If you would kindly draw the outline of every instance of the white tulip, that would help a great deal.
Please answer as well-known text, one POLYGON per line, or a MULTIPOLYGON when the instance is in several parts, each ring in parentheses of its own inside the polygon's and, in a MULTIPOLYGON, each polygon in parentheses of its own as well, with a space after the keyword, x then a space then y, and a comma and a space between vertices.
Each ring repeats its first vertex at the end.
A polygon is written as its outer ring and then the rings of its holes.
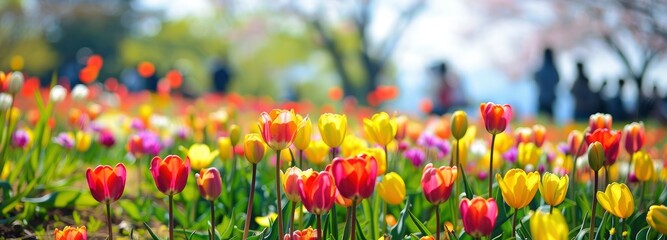
POLYGON ((10 95, 6 93, 0 93, 0 111, 4 111, 8 110, 11 106, 13 100, 11 95, 10 95))
POLYGON ((84 100, 88 97, 89 93, 89 90, 87 86, 82 84, 78 84, 72 89, 71 96, 72 94, 72 99, 76 101, 80 101, 84 100))
POLYGON ((23 74, 19 71, 15 71, 10 74, 9 77, 8 91, 11 95, 12 94, 18 93, 21 89, 24 83, 24 78, 23 74))
POLYGON ((67 94, 67 92, 65 88, 60 85, 57 85, 53 87, 50 92, 50 100, 54 102, 54 103, 58 103, 63 101, 67 94))

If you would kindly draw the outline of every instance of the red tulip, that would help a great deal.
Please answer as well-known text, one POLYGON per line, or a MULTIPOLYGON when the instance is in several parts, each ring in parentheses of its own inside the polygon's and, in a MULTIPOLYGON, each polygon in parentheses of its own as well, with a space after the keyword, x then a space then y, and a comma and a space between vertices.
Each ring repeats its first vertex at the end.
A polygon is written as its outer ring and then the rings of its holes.
POLYGON ((299 193, 303 204, 309 212, 318 215, 322 215, 331 209, 335 200, 336 188, 333 177, 329 172, 324 171, 320 172, 314 172, 306 178, 299 178, 297 181, 299 188, 299 193))
POLYGON ((586 146, 582 146, 582 141, 584 141, 584 136, 581 132, 577 130, 573 130, 568 136, 567 143, 568 143, 569 153, 575 156, 575 158, 581 156, 585 154, 587 150, 586 146))
POLYGON ((213 201, 220 196, 222 189, 222 182, 221 177, 219 172, 216 168, 212 167, 207 169, 201 169, 200 172, 195 175, 200 194, 205 199, 209 201, 213 201))
POLYGON ((447 201, 451 194, 452 189, 458 174, 457 167, 451 167, 445 166, 438 168, 434 168, 432 163, 430 163, 425 166, 421 180, 422 189, 425 196, 428 201, 435 205, 437 205, 446 201, 447 201))
MULTIPOLYGON (((346 208, 352 206, 352 200, 348 198, 346 198, 342 196, 337 187, 336 192, 335 203, 346 208)), ((329 164, 325 167, 325 170, 333 175, 332 171, 331 170, 332 166, 333 165, 329 164)))
POLYGON ((512 114, 512 110, 511 106, 507 104, 502 105, 489 102, 480 104, 480 109, 482 118, 484 121, 486 130, 490 133, 494 135, 502 132, 506 129, 508 125, 511 120, 512 114))
POLYGON ((639 123, 633 122, 632 124, 626 125, 624 129, 625 139, 625 148, 628 153, 632 154, 640 150, 644 143, 644 132, 645 134, 643 123, 639 123))
POLYGON ((378 169, 377 163, 374 157, 368 157, 363 155, 353 156, 354 157, 344 158, 337 157, 333 161, 331 171, 333 174, 339 192, 343 197, 359 201, 366 198, 370 197, 374 190, 376 176, 378 169))
POLYGON ((489 236, 492 232, 495 226, 498 213, 497 204, 493 198, 486 199, 479 197, 475 197, 474 199, 470 200, 466 198, 463 199, 459 207, 465 232, 475 238, 479 238, 483 236, 489 236))
POLYGON ((172 195, 180 193, 185 187, 190 169, 190 159, 186 157, 185 162, 178 155, 169 155, 163 160, 158 156, 156 156, 152 159, 150 168, 151 174, 157 186, 158 190, 168 195, 172 195))
POLYGON ((596 130, 592 133, 586 133, 586 141, 589 145, 594 142, 600 142, 603 146, 606 159, 605 165, 608 166, 614 164, 618 156, 620 145, 621 133, 617 131, 612 131, 605 128, 601 128, 596 130))
POLYGON ((608 114, 597 113, 592 115, 589 118, 589 132, 592 133, 596 130, 602 128, 607 129, 611 129, 612 125, 612 116, 608 114))
POLYGON ((85 226, 82 226, 78 228, 70 227, 71 226, 66 226, 63 230, 59 230, 58 228, 55 229, 54 234, 55 240, 87 240, 87 230, 85 226))
POLYGON ((121 162, 113 168, 107 165, 103 165, 97 166, 94 170, 89 168, 87 169, 86 174, 87 182, 91 193, 98 202, 116 202, 122 195, 125 187, 126 179, 126 168, 121 162))

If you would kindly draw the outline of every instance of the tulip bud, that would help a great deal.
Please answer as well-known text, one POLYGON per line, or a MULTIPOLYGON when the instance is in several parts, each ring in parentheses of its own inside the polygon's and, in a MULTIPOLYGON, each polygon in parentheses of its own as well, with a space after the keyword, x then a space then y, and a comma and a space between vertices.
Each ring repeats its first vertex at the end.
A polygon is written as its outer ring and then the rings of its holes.
POLYGON ((220 159, 224 161, 232 159, 233 145, 231 138, 225 137, 222 137, 218 138, 218 149, 220 157, 220 159))
POLYGON ((107 202, 107 203, 119 200, 123 193, 126 183, 127 172, 125 167, 121 162, 114 167, 107 165, 100 165, 93 169, 88 168, 86 172, 86 178, 91 194, 95 200, 102 203, 107 202))
POLYGON ((239 126, 235 124, 231 124, 229 128, 229 138, 231 142, 232 146, 236 146, 239 143, 241 135, 241 130, 239 126))
POLYGON ((92 140, 92 137, 90 133, 82 131, 78 131, 75 135, 75 146, 78 151, 82 152, 86 152, 90 148, 92 140))
POLYGON ((605 162, 604 148, 602 144, 601 143, 596 141, 590 144, 588 149, 588 156, 589 166, 590 166, 592 170, 597 171, 603 167, 605 162))
POLYGON ((643 146, 645 137, 644 127, 643 123, 639 123, 633 122, 632 124, 626 125, 624 129, 625 139, 625 148, 627 152, 631 154, 636 152, 640 150, 643 146))
POLYGON ((532 237, 535 239, 569 239, 568 234, 569 232, 567 223, 560 211, 550 211, 546 207, 541 207, 534 212, 530 219, 529 223, 532 237))
POLYGON ((298 179, 304 180, 313 173, 312 168, 305 171, 301 171, 298 167, 291 167, 286 170, 286 172, 280 171, 281 175, 281 181, 283 185, 285 194, 288 199, 293 202, 301 202, 300 194, 300 190, 298 184, 298 179))
POLYGON ((55 85, 50 91, 50 95, 49 93, 50 100, 54 103, 59 103, 63 101, 67 94, 67 90, 63 87, 60 85, 55 85))
POLYGON ((76 101, 81 101, 85 100, 88 96, 89 94, 89 90, 87 86, 82 84, 78 84, 72 89, 71 96, 72 94, 72 99, 76 101))
POLYGON ((304 150, 307 149, 310 144, 311 140, 312 130, 312 123, 307 115, 304 119, 301 115, 297 115, 297 122, 304 122, 304 126, 297 131, 295 136, 294 143, 293 143, 296 148, 300 150, 304 150))
POLYGON ((13 99, 12 96, 6 93, 0 93, 0 111, 5 111, 9 109, 11 107, 13 99))
POLYGON ((266 150, 266 146, 263 141, 261 136, 256 133, 250 133, 245 136, 244 141, 244 154, 246 158, 250 163, 255 164, 259 163, 264 157, 266 150))
POLYGON ((643 182, 648 181, 653 177, 655 171, 653 161, 647 153, 643 152, 638 152, 633 155, 634 169, 636 177, 638 180, 643 182))
POLYGON ((626 219, 631 216, 634 211, 634 198, 631 191, 629 189, 626 184, 613 182, 607 186, 604 192, 600 191, 597 192, 596 195, 600 205, 608 212, 613 215, 619 218, 626 219))
POLYGON ((195 174, 196 180, 201 196, 205 199, 209 201, 213 201, 221 195, 222 189, 222 182, 221 177, 219 172, 216 168, 212 167, 213 168, 201 169, 199 173, 195 174))
POLYGON ((598 129, 611 129, 612 125, 612 116, 608 114, 597 113, 592 115, 589 118, 589 130, 591 133, 598 129))
POLYGON ((115 143, 115 138, 112 132, 107 130, 105 130, 100 133, 98 141, 105 147, 109 148, 113 146, 115 143))
POLYGON ((581 156, 586 152, 586 148, 580 147, 582 142, 583 140, 584 142, 584 137, 583 133, 577 130, 573 130, 568 136, 567 143, 568 141, 569 154, 574 155, 577 157, 581 156))
POLYGON ((546 139, 546 128, 542 125, 541 125, 537 124, 539 125, 534 125, 532 128, 534 137, 534 141, 537 146, 540 147, 542 146, 546 139))
POLYGON ((398 174, 394 172, 390 172, 384 176, 382 181, 377 185, 378 191, 383 200, 389 204, 393 205, 397 205, 403 202, 406 195, 406 189, 405 184, 402 178, 398 174))
POLYGON ((184 161, 178 156, 174 155, 169 155, 164 160, 157 156, 152 159, 150 167, 150 172, 159 191, 167 195, 172 196, 181 192, 182 192, 185 187, 190 170, 190 159, 186 157, 184 161))
POLYGON ((21 89, 23 87, 24 81, 24 77, 22 73, 18 71, 15 71, 10 74, 9 78, 8 89, 8 93, 13 94, 18 93, 21 89))
POLYGON ((465 112, 460 110, 455 112, 454 112, 451 118, 451 132, 455 139, 459 140, 465 136, 465 134, 468 128, 468 123, 467 116, 465 112))
POLYGON ((409 119, 406 116, 402 115, 395 118, 395 119, 397 126, 397 131, 395 137, 396 140, 402 141, 405 137, 407 133, 407 127, 409 123, 409 119))
POLYGON ((646 217, 646 221, 648 222, 652 229, 667 235, 667 225, 665 219, 667 219, 667 206, 663 205, 654 205, 650 207, 646 217))

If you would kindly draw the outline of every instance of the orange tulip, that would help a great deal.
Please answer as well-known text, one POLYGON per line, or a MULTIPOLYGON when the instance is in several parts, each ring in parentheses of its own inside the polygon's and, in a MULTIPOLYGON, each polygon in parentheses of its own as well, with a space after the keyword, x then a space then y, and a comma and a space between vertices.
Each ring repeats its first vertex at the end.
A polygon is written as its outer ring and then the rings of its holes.
POLYGON ((592 115, 589 118, 589 132, 592 133, 598 129, 611 129, 612 125, 612 116, 608 114, 597 113, 592 115))
POLYGON ((291 235, 289 233, 285 235, 283 239, 286 240, 318 240, 317 231, 310 227, 309 228, 302 230, 298 230, 294 231, 291 235))
POLYGON ((261 116, 258 124, 262 138, 268 146, 275 150, 282 150, 288 148, 293 142, 299 128, 302 127, 304 122, 297 124, 296 120, 297 118, 293 110, 274 109, 269 113, 264 112, 261 116))
POLYGON ((537 124, 539 125, 533 125, 532 129, 534 137, 534 141, 537 146, 540 147, 542 146, 546 139, 546 128, 542 125, 537 124))
POLYGON ((577 130, 573 130, 568 136, 567 143, 568 143, 569 153, 577 157, 584 155, 586 152, 586 147, 581 145, 584 140, 584 136, 583 133, 577 130))
POLYGON ((443 203, 449 199, 453 186, 458 174, 457 167, 451 167, 445 166, 438 168, 433 167, 433 164, 430 163, 425 166, 421 180, 421 184, 424 195, 428 201, 435 205, 443 203))
POLYGON ((488 132, 494 135, 502 132, 506 129, 508 125, 511 120, 512 114, 512 110, 511 106, 507 104, 502 105, 489 102, 480 104, 480 109, 482 118, 484 121, 485 127, 488 132))
POLYGON ((76 228, 68 226, 66 226, 63 230, 59 230, 58 228, 55 229, 54 234, 55 240, 86 240, 87 238, 87 230, 85 226, 83 226, 76 228))
POLYGON ((200 194, 205 199, 209 201, 213 201, 220 196, 222 189, 222 182, 221 177, 219 172, 216 168, 212 167, 206 169, 202 168, 199 173, 195 175, 200 194))
POLYGON ((360 155, 352 157, 344 158, 338 157, 333 160, 331 169, 340 194, 344 197, 358 201, 370 197, 374 190, 375 186, 375 180, 378 169, 377 163, 374 157, 370 157, 360 155))

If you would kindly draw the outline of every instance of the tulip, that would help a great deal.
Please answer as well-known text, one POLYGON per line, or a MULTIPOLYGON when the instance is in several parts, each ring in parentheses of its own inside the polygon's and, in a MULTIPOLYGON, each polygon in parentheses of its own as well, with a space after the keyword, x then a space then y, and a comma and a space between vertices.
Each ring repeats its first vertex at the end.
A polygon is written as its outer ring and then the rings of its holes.
POLYGON ((300 194, 299 191, 298 180, 306 178, 313 172, 312 169, 310 169, 303 171, 296 167, 290 167, 284 172, 281 171, 281 181, 283 185, 285 192, 286 197, 292 202, 290 222, 290 232, 294 232, 294 221, 295 217, 296 203, 301 202, 300 194))
POLYGON ((608 114, 597 113, 592 115, 589 118, 589 130, 591 133, 597 130, 598 129, 611 129, 612 125, 612 116, 608 114))
POLYGON ((233 147, 231 140, 229 137, 219 137, 217 141, 218 145, 218 149, 215 153, 219 153, 220 159, 224 161, 232 159, 234 150, 233 147))
POLYGON ((167 195, 169 199, 169 239, 174 239, 173 236, 174 223, 173 218, 173 196, 181 192, 185 187, 190 169, 190 160, 187 156, 184 162, 179 156, 173 155, 168 155, 164 160, 157 156, 152 159, 150 168, 151 174, 159 191, 167 195))
POLYGON ((586 148, 583 148, 584 136, 581 132, 577 130, 574 130, 568 135, 567 144, 569 150, 569 154, 573 156, 576 158, 585 154, 586 152, 586 148))
POLYGON ((468 127, 468 121, 467 116, 465 112, 460 110, 455 112, 454 112, 451 118, 450 123, 451 132, 453 137, 457 140, 459 140, 464 137, 467 131, 468 127))
POLYGON ((494 199, 492 198, 485 199, 480 197, 476 197, 471 200, 465 197, 460 203, 459 208, 465 232, 475 238, 480 238, 483 236, 489 236, 495 227, 498 213, 498 208, 494 199))
MULTIPOLYGON (((342 158, 338 157, 333 160, 331 166, 331 172, 334 177, 337 188, 341 196, 352 200, 351 213, 351 226, 355 226, 356 222, 356 205, 362 200, 371 196, 375 187, 375 181, 378 170, 378 165, 374 156, 368 155, 359 155, 346 158, 342 158)), ((350 236, 355 236, 355 227, 350 227, 350 236)))
POLYGON ((236 146, 239 143, 241 135, 241 130, 239 126, 235 124, 231 124, 229 128, 229 136, 230 142, 232 146, 236 146))
POLYGON ((381 196, 383 200, 389 204, 393 205, 397 205, 401 203, 404 199, 406 195, 406 189, 405 184, 403 180, 400 175, 394 172, 390 172, 385 175, 382 180, 377 186, 379 195, 381 196))
MULTIPOLYGON (((599 170, 603 167, 605 160, 605 154, 603 144, 597 141, 590 144, 588 148, 588 159, 589 165, 594 172, 594 182, 593 201, 591 215, 591 220, 589 234, 589 239, 592 240, 593 238, 595 219, 597 200, 596 194, 598 187, 598 178, 599 170)), ((576 187, 576 184, 572 185, 576 187)))
POLYGON ((138 135, 132 135, 129 140, 126 147, 127 151, 131 154, 136 158, 139 158, 143 153, 143 142, 142 138, 138 135))
POLYGON ((331 148, 335 148, 340 146, 345 138, 347 127, 347 117, 343 114, 338 114, 326 113, 322 114, 318 120, 318 127, 323 141, 331 148))
POLYGON ((318 239, 317 231, 313 229, 310 227, 306 228, 308 229, 292 231, 292 234, 286 234, 283 239, 286 240, 314 240, 318 239))
POLYGON ((26 128, 27 129, 19 129, 17 130, 13 133, 11 138, 12 142, 12 146, 18 148, 26 149, 32 146, 33 139, 33 135, 31 130, 26 128))
POLYGON ((604 154, 606 158, 605 163, 605 168, 615 163, 619 152, 620 142, 621 138, 621 134, 617 131, 612 131, 605 128, 600 129, 596 130, 592 133, 587 133, 585 137, 587 143, 590 144, 597 141, 601 143, 604 149, 604 154))
POLYGON ((336 187, 334 178, 332 174, 326 171, 314 172, 306 178, 301 178, 297 180, 301 200, 308 211, 316 215, 317 221, 317 236, 322 236, 321 215, 332 209, 336 195, 336 187))
POLYGON ((401 141, 406 137, 407 133, 407 129, 409 124, 409 120, 406 116, 402 115, 401 115, 395 118, 396 126, 397 131, 396 129, 395 139, 399 141, 401 141))
POLYGON ((542 176, 542 180, 539 186, 539 190, 546 204, 550 205, 552 208, 561 204, 564 200, 567 192, 569 181, 568 174, 561 177, 551 173, 546 173, 542 176))
POLYGON ((429 202, 436 206, 436 238, 440 240, 440 230, 439 232, 440 220, 439 205, 449 199, 450 195, 458 174, 456 166, 452 167, 447 166, 443 166, 439 168, 434 168, 432 163, 430 163, 425 166, 421 180, 421 184, 424 195, 429 202))
POLYGON ((5 111, 12 107, 13 103, 13 97, 10 95, 6 93, 0 93, 0 111, 5 111))
POLYGON ((94 170, 87 168, 86 175, 88 185, 93 198, 99 202, 103 202, 106 204, 107 212, 108 229, 109 239, 113 239, 113 235, 111 219, 110 203, 117 201, 122 195, 125 187, 126 179, 126 168, 121 162, 113 168, 107 165, 103 165, 97 166, 94 170))
POLYGON ((533 239, 538 240, 565 240, 569 239, 568 235, 569 231, 567 223, 564 217, 560 211, 547 211, 544 209, 538 209, 531 215, 529 223, 530 227, 530 231, 533 239))
POLYGON ((355 155, 364 150, 368 148, 368 142, 363 139, 352 135, 345 137, 345 140, 340 147, 341 152, 341 156, 350 156, 355 155))
POLYGON ((312 131, 312 123, 308 117, 303 118, 302 116, 297 114, 297 121, 301 122, 302 121, 304 122, 304 126, 297 131, 294 142, 294 146, 298 149, 299 154, 299 167, 303 167, 303 155, 305 150, 310 147, 312 131))
POLYGON ((369 160, 370 157, 374 158, 377 164, 377 169, 376 176, 381 176, 385 173, 387 168, 386 153, 382 148, 368 148, 358 153, 360 154, 357 155, 359 155, 365 159, 369 160))
POLYGON ((637 152, 633 157, 634 167, 634 171, 636 176, 638 180, 644 182, 648 181, 654 177, 655 171, 653 161, 647 153, 643 152, 637 152))
POLYGON ((99 143, 103 146, 107 148, 109 148, 116 144, 115 138, 112 132, 108 130, 104 130, 100 132, 98 139, 99 143))
POLYGON ((306 148, 303 152, 305 156, 308 161, 309 162, 313 164, 321 164, 327 157, 329 152, 329 148, 323 141, 319 140, 315 141, 311 141, 308 148, 306 148))
POLYGON ((248 162, 252 164, 256 164, 260 162, 264 158, 267 148, 262 139, 260 135, 256 133, 249 133, 244 138, 244 154, 248 162))
POLYGON ((211 218, 211 226, 212 226, 210 238, 213 240, 214 238, 216 226, 215 221, 215 206, 214 202, 220 195, 222 191, 222 180, 219 172, 216 168, 212 167, 213 168, 204 169, 202 168, 199 173, 195 174, 197 186, 202 197, 210 202, 211 218))
POLYGON ((393 119, 385 112, 381 112, 373 115, 371 119, 365 118, 363 119, 364 129, 365 134, 369 137, 371 141, 386 147, 394 138, 396 134, 397 130, 397 122, 393 119))
POLYGON ((537 124, 539 125, 534 125, 532 128, 534 135, 534 139, 535 143, 538 147, 542 147, 542 146, 546 139, 546 128, 542 125, 537 124))
POLYGON ((512 114, 512 109, 510 105, 504 104, 506 105, 495 104, 491 102, 480 104, 480 109, 482 118, 484 122, 487 132, 492 134, 490 157, 489 158, 489 179, 488 190, 489 196, 493 196, 492 190, 493 180, 492 176, 493 174, 493 156, 495 148, 494 146, 495 142, 496 135, 500 133, 504 132, 508 125, 511 120, 512 114))
POLYGON ((516 141, 517 145, 523 143, 529 143, 534 142, 533 130, 530 128, 522 127, 518 127, 520 128, 515 129, 515 133, 516 141))
POLYGON ((77 84, 72 90, 71 95, 73 100, 76 101, 82 101, 86 99, 89 95, 89 90, 87 86, 83 84, 77 84))
POLYGON ((252 208, 255 189, 256 179, 256 174, 257 164, 264 158, 266 150, 266 146, 263 141, 260 135, 256 133, 251 133, 244 136, 244 154, 248 162, 250 162, 252 166, 252 173, 250 190, 249 194, 245 225, 244 230, 244 234, 242 239, 247 239, 250 223, 252 212, 252 208))
POLYGON ((19 71, 13 71, 8 77, 8 84, 7 91, 8 93, 13 95, 19 92, 23 86, 24 84, 24 78, 23 74, 19 71))
POLYGON ((624 131, 624 135, 626 136, 625 141, 625 148, 627 152, 631 154, 635 153, 641 149, 644 143, 644 127, 642 122, 638 123, 634 122, 625 126, 624 131))
POLYGON ((302 127, 305 122, 297 123, 296 115, 293 110, 289 111, 280 109, 275 109, 268 113, 264 112, 261 116, 258 124, 261 135, 266 144, 271 148, 277 151, 288 148, 292 144, 298 130, 302 127))
POLYGON ((59 230, 57 227, 54 232, 54 236, 55 240, 87 240, 87 230, 85 226, 83 226, 76 228, 68 226, 66 226, 63 230, 59 230))
POLYGON ((631 216, 634 211, 634 198, 632 193, 626 185, 622 183, 612 183, 606 187, 606 192, 598 191, 596 195, 599 201, 599 204, 608 212, 617 217, 622 219, 626 219, 631 216))
POLYGON ((646 220, 653 230, 655 230, 663 234, 667 235, 667 206, 663 205, 654 205, 650 207, 646 217, 646 220))
POLYGON ((181 146, 178 148, 187 155, 190 160, 191 168, 197 170, 203 169, 207 167, 212 163, 214 159, 218 154, 218 149, 212 152, 208 146, 204 144, 199 144, 195 143, 188 150, 181 146))
POLYGON ((524 170, 515 168, 506 172, 503 178, 500 174, 496 174, 496 178, 498 182, 504 201, 511 207, 515 209, 513 224, 512 236, 516 236, 515 232, 516 224, 516 217, 518 209, 525 207, 531 202, 537 192, 540 179, 539 172, 532 172, 527 174, 524 170))
POLYGON ((542 150, 535 144, 531 142, 526 143, 521 142, 519 145, 518 150, 518 154, 517 159, 520 166, 524 168, 528 166, 536 167, 540 158, 542 154, 542 150))
POLYGON ((63 87, 60 85, 56 85, 50 90, 49 99, 54 103, 59 103, 63 101, 67 94, 67 90, 63 87))

